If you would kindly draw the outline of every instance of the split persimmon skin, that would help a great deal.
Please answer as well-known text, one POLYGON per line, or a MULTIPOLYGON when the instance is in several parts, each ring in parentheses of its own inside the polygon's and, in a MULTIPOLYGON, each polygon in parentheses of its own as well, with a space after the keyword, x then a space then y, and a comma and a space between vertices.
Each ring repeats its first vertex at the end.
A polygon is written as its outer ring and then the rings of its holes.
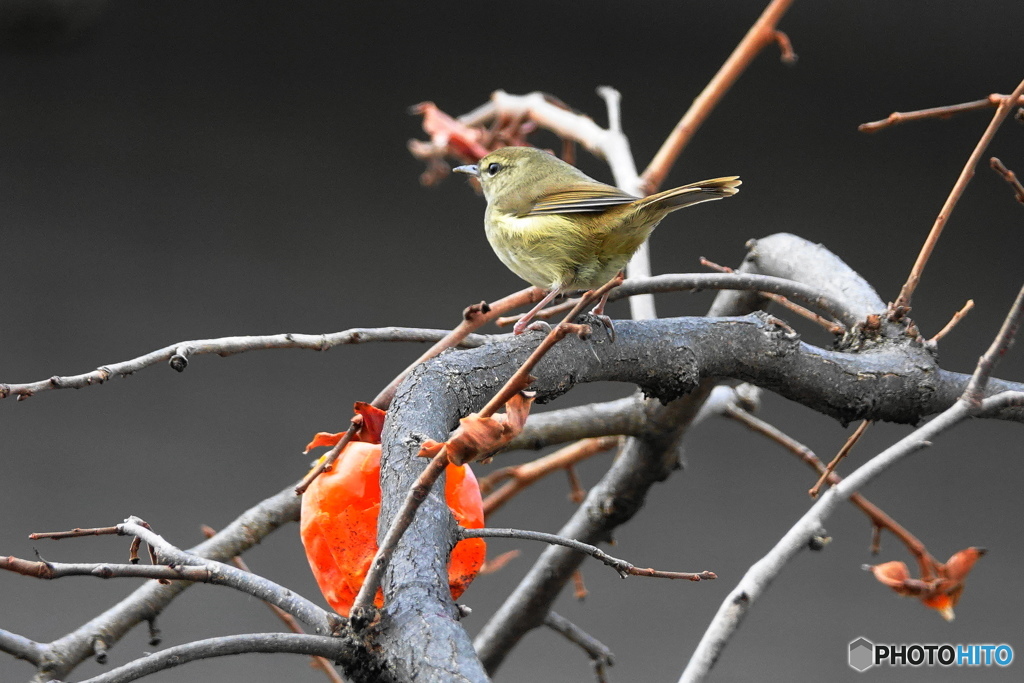
MULTIPOLYGON (((354 440, 345 447, 332 469, 317 477, 302 496, 300 533, 312 571, 325 598, 337 613, 347 616, 377 550, 377 522, 380 510, 381 494, 379 485, 381 448, 380 444, 354 440)), ((468 528, 482 528, 484 520, 481 494, 475 476, 468 467, 449 465, 446 469, 445 496, 453 515, 461 526, 468 528)), ((473 580, 484 562, 486 547, 484 539, 466 539, 459 542, 452 551, 449 564, 449 585, 453 599, 458 598, 473 580)), ((374 602, 380 607, 384 602, 379 590, 374 602)))

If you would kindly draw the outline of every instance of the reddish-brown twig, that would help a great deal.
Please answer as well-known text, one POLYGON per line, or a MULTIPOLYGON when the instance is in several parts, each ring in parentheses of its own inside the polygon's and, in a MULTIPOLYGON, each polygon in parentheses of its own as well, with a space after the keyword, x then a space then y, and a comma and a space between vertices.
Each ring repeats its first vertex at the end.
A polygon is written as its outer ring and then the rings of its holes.
POLYGON ((574 465, 569 465, 565 470, 570 488, 569 497, 570 501, 577 504, 582 503, 586 496, 586 490, 582 485, 577 473, 574 465))
MULTIPOLYGON (((847 329, 844 325, 827 319, 781 295, 769 292, 758 292, 761 296, 821 326, 832 334, 844 334, 847 329)), ((736 272, 733 268, 715 263, 702 256, 699 261, 704 266, 719 272, 730 273, 736 272)))
POLYGON ((1024 187, 1013 171, 1009 169, 995 156, 990 159, 990 167, 1005 179, 1005 181, 1010 185, 1014 192, 1016 200, 1020 203, 1024 204, 1024 187))
POLYGON ((920 280, 924 268, 927 263, 947 221, 973 175, 978 162, 994 135, 1013 107, 1019 102, 1024 91, 1024 81, 1022 81, 1008 98, 1002 99, 988 126, 976 145, 965 165, 938 215, 920 252, 907 280, 890 310, 890 317, 895 318, 901 317, 909 308, 913 294, 920 280))
MULTIPOLYGON (((860 124, 857 131, 873 133, 898 124, 932 118, 946 119, 960 113, 975 111, 997 107, 1011 97, 999 94, 990 94, 987 98, 970 102, 906 112, 893 112, 886 119, 860 124)), ((1024 105, 1024 100, 1018 97, 1017 105, 1010 106, 1024 105)))
POLYGON ((505 468, 501 474, 503 479, 511 479, 484 499, 483 505, 485 516, 491 514, 520 492, 548 474, 560 470, 569 471, 574 464, 614 447, 618 442, 618 437, 610 436, 584 439, 560 449, 548 455, 515 467, 505 468))
MULTIPOLYGON (((329 680, 333 683, 345 683, 338 673, 329 659, 318 656, 311 656, 311 662, 313 666, 322 670, 329 680)), ((264 601, 265 605, 294 633, 305 633, 305 631, 292 615, 271 603, 264 601)), ((252 573, 245 561, 239 556, 234 556, 231 561, 235 566, 243 571, 252 573)), ((209 539, 216 535, 216 530, 209 526, 202 525, 201 530, 204 536, 209 539)))
MULTIPOLYGON (((382 410, 387 410, 398 386, 413 368, 446 350, 455 347, 470 334, 484 325, 514 308, 539 301, 543 294, 541 290, 531 287, 514 293, 489 304, 485 302, 468 307, 463 313, 463 321, 444 338, 436 343, 398 375, 376 396, 371 405, 382 410)), ((354 417, 352 424, 336 445, 332 447, 318 463, 301 481, 296 487, 296 493, 301 495, 321 473, 330 469, 342 451, 355 435, 359 425, 354 417)))
POLYGON ((833 473, 838 465, 849 453, 855 444, 860 440, 867 428, 871 424, 871 420, 864 420, 847 440, 833 459, 828 464, 813 487, 808 491, 808 495, 812 498, 817 498, 821 488, 833 473))
POLYGON ((118 526, 108 526, 110 527, 90 528, 76 528, 68 531, 48 532, 38 532, 29 534, 29 539, 34 540, 45 539, 58 540, 68 538, 101 535, 120 535, 122 532, 118 526))
POLYGON ((479 575, 485 575, 495 573, 501 570, 510 562, 516 558, 521 554, 517 548, 500 554, 493 558, 487 558, 479 571, 479 575))
POLYGON ((788 39, 782 40, 775 27, 794 0, 772 0, 709 83, 695 99, 663 144, 642 175, 645 193, 650 195, 662 185, 670 169, 683 149, 727 92, 760 51, 770 44, 777 43, 782 47, 784 60, 790 61, 793 53, 788 39))
POLYGON ((527 379, 534 368, 548 350, 569 333, 579 330, 571 326, 572 320, 583 311, 586 306, 596 301, 600 301, 603 296, 612 289, 622 283, 623 279, 620 274, 599 288, 586 293, 573 308, 561 323, 553 328, 541 343, 506 383, 479 413, 483 417, 488 417, 492 415, 515 395, 531 383, 527 379))
POLYGON ((974 300, 968 300, 961 309, 956 312, 943 328, 928 341, 929 344, 934 344, 949 333, 966 315, 974 306, 974 300))
POLYGON ((589 591, 586 586, 582 570, 577 569, 573 572, 572 579, 574 588, 573 593, 574 598, 579 601, 583 601, 589 594, 589 591))
MULTIPOLYGON (((854 493, 848 500, 867 515, 872 525, 872 552, 876 555, 879 550, 879 534, 882 529, 887 530, 903 543, 906 548, 917 560, 922 576, 931 576, 932 569, 937 563, 923 543, 886 513, 858 493, 854 493)), ((730 407, 725 409, 725 414, 752 430, 774 441, 795 455, 803 462, 819 473, 825 472, 825 466, 809 448, 793 439, 772 425, 739 408, 730 407)), ((827 477, 830 484, 835 485, 841 481, 841 477, 833 473, 827 477)))

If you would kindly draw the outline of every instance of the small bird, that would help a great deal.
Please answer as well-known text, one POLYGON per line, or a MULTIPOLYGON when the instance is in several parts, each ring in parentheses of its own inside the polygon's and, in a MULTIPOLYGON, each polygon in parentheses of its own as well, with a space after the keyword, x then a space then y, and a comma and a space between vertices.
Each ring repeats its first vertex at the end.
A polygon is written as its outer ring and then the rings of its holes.
MULTIPOLYGON (((639 198, 591 178, 573 166, 536 147, 504 147, 488 154, 475 165, 459 166, 453 170, 479 179, 487 205, 484 222, 487 239, 499 259, 518 276, 535 286, 549 291, 542 301, 515 324, 514 334, 522 334, 532 317, 560 293, 598 288, 617 275, 662 219, 670 212, 688 206, 735 195, 741 182, 737 175, 702 181, 639 198)), ((592 312, 610 324, 602 314, 607 294, 592 312)))

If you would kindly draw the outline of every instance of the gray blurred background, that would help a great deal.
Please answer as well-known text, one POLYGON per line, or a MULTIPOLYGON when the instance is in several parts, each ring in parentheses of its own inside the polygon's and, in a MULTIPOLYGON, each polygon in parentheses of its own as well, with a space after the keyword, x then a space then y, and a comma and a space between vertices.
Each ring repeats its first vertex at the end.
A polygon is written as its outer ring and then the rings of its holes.
MULTIPOLYGON (((493 3, 182 2, 37 3, 0 1, 0 245, 4 274, 0 304, 0 382, 23 382, 85 371, 182 340, 241 334, 334 331, 356 326, 453 326, 465 304, 497 298, 523 285, 490 252, 482 232, 483 202, 458 178, 425 190, 405 140, 423 135, 408 106, 427 99, 456 115, 483 103, 492 90, 547 91, 605 123, 599 84, 622 90, 624 123, 640 169, 759 14, 765 2, 493 3)), ((796 3, 781 23, 801 59, 787 68, 770 49, 745 73, 676 164, 667 184, 738 173, 745 182, 738 198, 690 210, 667 221, 653 237, 654 272, 699 271, 698 256, 736 266, 748 239, 786 230, 825 244, 866 277, 886 300, 894 299, 926 233, 991 113, 981 112, 864 135, 855 126, 890 113, 1008 93, 1024 76, 1024 2, 891 2, 796 3)), ((28 532, 113 524, 135 513, 182 547, 200 541, 200 524, 218 527, 305 473, 302 448, 314 431, 342 429, 354 400, 370 400, 421 348, 381 345, 339 348, 325 354, 287 350, 195 359, 181 376, 162 365, 107 385, 0 403, 3 467, 0 483, 0 553, 65 561, 120 561, 128 550, 124 538, 31 543, 28 532)), ((877 560, 869 555, 870 525, 850 506, 831 519, 828 550, 798 557, 754 609, 714 671, 714 681, 853 679, 846 657, 847 642, 1009 643, 1022 655, 1021 425, 973 421, 893 470, 864 493, 920 537, 940 560, 969 545, 986 546, 951 625, 913 600, 899 598, 860 569, 862 563, 909 558, 890 536, 877 560)), ((643 513, 620 531, 614 553, 646 567, 717 571, 719 582, 695 584, 629 579, 589 561, 583 566, 590 595, 582 604, 566 594, 556 607, 616 652, 612 681, 674 681, 726 592, 807 508, 812 474, 789 454, 729 421, 701 425, 688 440, 685 470, 654 489, 643 513)), ((940 346, 943 367, 968 372, 991 339, 1024 278, 1024 209, 987 165, 987 154, 925 272, 912 315, 929 337, 970 297, 978 307, 940 346)), ((0 575, 0 626, 44 642, 63 635, 127 593, 138 581, 79 578, 48 583, 0 575)), ((225 589, 197 585, 158 620, 167 646, 202 637, 281 628, 260 602, 225 589)), ((497 680, 591 681, 586 656, 552 632, 536 631, 511 655, 497 680)), ((224 683, 322 679, 299 657, 253 655, 188 665, 151 678, 162 683, 216 679, 224 683)), ((254 569, 322 603, 292 525, 269 538, 246 558, 254 569)), ((492 524, 555 531, 572 511, 563 477, 553 477, 500 511, 492 524)), ((828 459, 851 429, 772 395, 761 414, 828 459)), ((475 610, 465 625, 475 633, 542 549, 495 541, 492 553, 519 546, 524 554, 499 574, 480 578, 462 599, 475 610)), ((875 680, 1019 680, 1020 661, 1007 670, 871 670, 875 680)), ((1010 121, 989 150, 1024 174, 1024 128, 1010 121)), ((875 425, 853 452, 846 471, 908 432, 905 426, 875 425)), ((701 315, 713 294, 659 297, 660 315, 701 315)), ((576 390, 553 407, 626 395, 627 386, 593 386, 576 390)), ((124 663, 150 648, 141 628, 111 651, 111 664, 124 663)), ((32 668, 0 655, 0 681, 25 680, 32 668)), ((1024 349, 1016 348, 996 374, 1024 381, 1024 349)), ((580 468, 585 485, 594 483, 609 464, 608 453, 580 468)), ((599 161, 581 159, 590 174, 611 180, 599 161)), ((91 661, 75 672, 74 681, 103 670, 91 661)), ((495 464, 525 461, 533 454, 512 454, 495 464)))

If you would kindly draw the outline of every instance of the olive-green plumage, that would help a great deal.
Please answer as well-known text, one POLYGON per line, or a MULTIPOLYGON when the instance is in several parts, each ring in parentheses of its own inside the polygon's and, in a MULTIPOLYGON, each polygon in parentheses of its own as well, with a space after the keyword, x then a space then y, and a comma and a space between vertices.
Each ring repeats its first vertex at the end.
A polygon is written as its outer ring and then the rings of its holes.
POLYGON ((486 200, 485 227, 488 240, 500 260, 517 275, 533 285, 553 292, 596 288, 606 283, 624 268, 634 253, 669 212, 694 204, 727 197, 736 193, 741 181, 735 176, 707 180, 639 198, 591 178, 569 164, 539 149, 530 147, 505 147, 488 154, 477 165, 460 167, 454 170, 473 175, 479 179, 486 200))

